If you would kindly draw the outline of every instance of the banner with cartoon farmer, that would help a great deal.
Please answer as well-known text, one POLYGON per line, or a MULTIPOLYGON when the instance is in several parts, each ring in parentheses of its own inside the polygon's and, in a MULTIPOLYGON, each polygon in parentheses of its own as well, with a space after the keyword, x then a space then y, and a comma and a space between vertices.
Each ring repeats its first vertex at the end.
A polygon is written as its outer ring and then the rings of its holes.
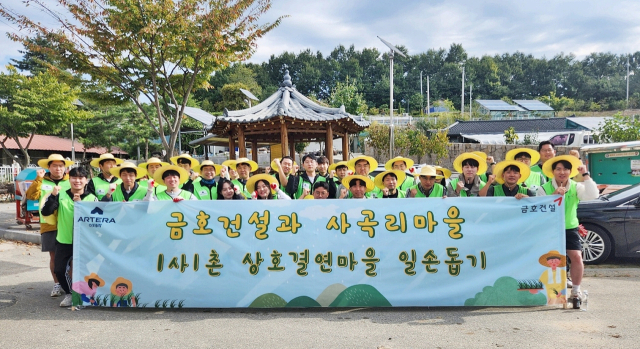
POLYGON ((263 308, 298 307, 467 306, 525 306, 564 303, 566 298, 566 275, 564 207, 559 195, 519 199, 508 197, 375 200, 300 200, 238 201, 218 201, 94 202, 76 202, 73 265, 74 305, 112 307, 180 308, 185 307, 254 307, 263 308))

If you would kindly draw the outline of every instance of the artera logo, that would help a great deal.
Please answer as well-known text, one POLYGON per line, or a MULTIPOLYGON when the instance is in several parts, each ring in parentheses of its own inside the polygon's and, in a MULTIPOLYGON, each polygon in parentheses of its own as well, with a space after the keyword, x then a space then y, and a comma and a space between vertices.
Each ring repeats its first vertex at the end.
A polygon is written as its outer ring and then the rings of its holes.
MULTIPOLYGON (((83 216, 85 217, 79 217, 77 221, 77 222, 90 223, 88 227, 101 227, 102 225, 103 224, 116 223, 115 219, 114 218, 104 217, 96 217, 90 216, 92 217, 83 216)), ((98 207, 95 207, 91 212, 91 214, 103 215, 104 213, 102 209, 98 207)))
POLYGON ((97 207, 95 207, 91 212, 91 214, 94 214, 103 215, 103 210, 101 208, 97 207))

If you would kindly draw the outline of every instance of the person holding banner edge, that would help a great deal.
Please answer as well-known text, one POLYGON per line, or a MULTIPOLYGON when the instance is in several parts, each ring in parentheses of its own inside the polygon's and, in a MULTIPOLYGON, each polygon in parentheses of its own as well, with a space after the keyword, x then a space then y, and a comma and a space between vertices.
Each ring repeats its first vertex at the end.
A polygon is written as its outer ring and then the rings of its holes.
POLYGON ((60 307, 67 307, 72 305, 71 282, 70 277, 72 273, 73 237, 74 221, 74 203, 80 201, 98 201, 97 197, 86 190, 88 172, 83 168, 72 168, 69 173, 69 178, 70 188, 65 191, 57 184, 47 198, 42 209, 43 216, 52 216, 57 210, 58 218, 58 233, 56 239, 55 264, 54 271, 66 296, 60 303, 60 307), (67 266, 69 266, 69 271, 67 274, 67 266))
POLYGON ((546 161, 542 168, 543 174, 551 179, 538 190, 537 195, 562 195, 564 200, 565 218, 566 248, 567 254, 571 262, 570 276, 573 283, 571 295, 569 298, 574 300, 574 307, 578 307, 584 297, 580 287, 583 275, 584 267, 582 259, 580 237, 578 231, 578 223, 577 213, 578 203, 582 200, 595 200, 599 195, 599 191, 596 184, 591 177, 585 166, 576 157, 569 155, 563 155, 554 157, 546 161), (579 172, 585 180, 581 184, 572 180, 579 172))

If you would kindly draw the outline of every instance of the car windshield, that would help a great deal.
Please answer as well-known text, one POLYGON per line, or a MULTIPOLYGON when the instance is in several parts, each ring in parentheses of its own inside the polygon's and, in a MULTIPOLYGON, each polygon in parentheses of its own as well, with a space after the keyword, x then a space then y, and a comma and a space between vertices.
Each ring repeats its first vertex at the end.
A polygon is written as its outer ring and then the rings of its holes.
POLYGON ((637 196, 640 191, 640 183, 637 183, 637 184, 626 187, 621 189, 601 196, 601 198, 603 198, 607 200, 607 201, 614 200, 627 197, 631 195, 635 195, 637 196))

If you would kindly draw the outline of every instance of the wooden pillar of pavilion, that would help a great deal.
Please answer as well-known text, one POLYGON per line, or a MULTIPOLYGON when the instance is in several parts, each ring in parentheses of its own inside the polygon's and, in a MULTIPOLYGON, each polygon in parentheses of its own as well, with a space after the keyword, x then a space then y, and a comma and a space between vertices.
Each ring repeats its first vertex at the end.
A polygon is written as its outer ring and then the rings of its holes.
POLYGON ((325 146, 325 154, 330 164, 334 163, 333 162, 333 134, 332 125, 329 121, 329 123, 327 123, 326 133, 325 146))
POLYGON ((289 155, 288 150, 289 152, 287 127, 285 121, 281 119, 281 143, 282 157, 287 156, 289 155))
POLYGON ((234 160, 236 159, 235 148, 235 140, 231 134, 229 136, 229 158, 230 160, 234 160))
POLYGON ((258 144, 257 140, 254 140, 251 142, 252 146, 252 160, 257 163, 258 161, 258 144))
POLYGON ((294 140, 293 138, 289 140, 289 156, 291 156, 294 160, 295 162, 295 138, 294 140))
POLYGON ((239 157, 242 158, 246 158, 247 156, 246 149, 246 145, 244 133, 244 130, 242 126, 238 126, 238 137, 239 157))
POLYGON ((347 132, 345 132, 342 138, 342 147, 343 161, 348 161, 349 159, 349 133, 347 132))

